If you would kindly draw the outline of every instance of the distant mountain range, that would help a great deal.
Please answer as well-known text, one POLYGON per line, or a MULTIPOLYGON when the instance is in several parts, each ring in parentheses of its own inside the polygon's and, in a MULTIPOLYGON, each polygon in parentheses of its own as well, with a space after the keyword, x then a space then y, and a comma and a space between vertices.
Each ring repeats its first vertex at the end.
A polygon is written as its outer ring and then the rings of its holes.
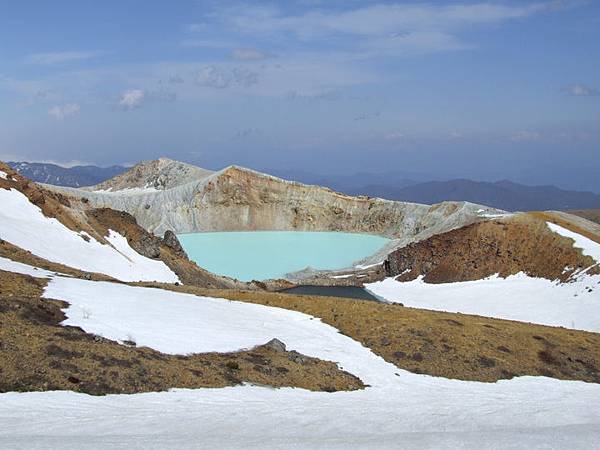
MULTIPOLYGON (((350 195, 363 195, 401 201, 431 204, 449 200, 454 201, 469 201, 511 211, 589 209, 600 209, 600 195, 590 192, 564 190, 553 186, 529 186, 509 181, 481 182, 464 179, 420 182, 388 174, 360 173, 362 174, 325 176, 302 172, 272 170, 272 174, 285 178, 310 184, 325 186, 350 195)), ((114 166, 105 168, 94 166, 78 166, 67 168, 52 164, 19 162, 10 162, 9 165, 26 177, 38 182, 69 187, 78 187, 95 185, 127 171, 128 167, 114 166)))
POLYGON ((600 195, 590 192, 585 192, 564 190, 551 185, 545 186, 528 186, 509 181, 487 182, 480 182, 463 179, 427 182, 401 186, 395 186, 391 184, 381 184, 364 186, 349 190, 347 194, 358 195, 367 195, 395 200, 430 204, 448 200, 462 200, 486 205, 510 211, 552 210, 589 209, 600 209, 600 195))
POLYGON ((75 166, 67 168, 58 165, 47 163, 10 162, 6 163, 22 175, 31 180, 37 182, 60 186, 73 187, 78 187, 94 185, 127 171, 127 167, 117 165, 105 168, 91 165, 87 166, 75 166))

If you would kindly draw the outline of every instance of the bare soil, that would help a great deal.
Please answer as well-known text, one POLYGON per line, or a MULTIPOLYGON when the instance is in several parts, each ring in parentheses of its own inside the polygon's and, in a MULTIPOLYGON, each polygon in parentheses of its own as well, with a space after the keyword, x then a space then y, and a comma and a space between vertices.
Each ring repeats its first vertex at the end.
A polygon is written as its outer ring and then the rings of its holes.
POLYGON ((173 388, 223 387, 237 385, 245 382, 276 387, 292 386, 317 391, 356 390, 364 387, 358 378, 339 369, 336 364, 268 346, 261 346, 243 351, 222 354, 211 353, 182 356, 167 355, 145 347, 138 348, 132 343, 125 345, 86 333, 81 328, 59 325, 66 318, 61 309, 67 306, 66 302, 40 299, 46 280, 0 271, 0 392, 50 390, 71 390, 96 395, 161 391, 173 388))

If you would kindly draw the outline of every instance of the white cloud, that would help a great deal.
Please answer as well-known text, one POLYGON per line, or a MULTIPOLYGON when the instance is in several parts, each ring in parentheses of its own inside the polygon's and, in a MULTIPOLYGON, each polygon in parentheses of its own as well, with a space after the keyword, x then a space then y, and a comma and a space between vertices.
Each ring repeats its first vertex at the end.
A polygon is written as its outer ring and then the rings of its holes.
POLYGON ((569 95, 576 96, 600 96, 600 90, 592 87, 581 84, 574 84, 569 86, 565 89, 569 95))
POLYGON ((248 48, 237 48, 232 51, 232 58, 236 60, 245 61, 258 61, 267 59, 271 57, 271 55, 265 52, 256 49, 248 48))
POLYGON ((80 111, 80 105, 72 103, 71 104, 57 105, 51 108, 48 112, 48 114, 58 120, 62 120, 67 117, 75 114, 80 111))
POLYGON ((122 108, 129 110, 135 109, 140 107, 144 101, 145 97, 145 92, 140 89, 133 89, 131 90, 127 90, 122 93, 120 97, 119 104, 122 108))
POLYGON ((68 51, 66 52, 58 52, 38 53, 29 55, 26 59, 28 63, 46 65, 60 64, 80 60, 85 60, 93 58, 100 54, 100 52, 92 51, 68 51))

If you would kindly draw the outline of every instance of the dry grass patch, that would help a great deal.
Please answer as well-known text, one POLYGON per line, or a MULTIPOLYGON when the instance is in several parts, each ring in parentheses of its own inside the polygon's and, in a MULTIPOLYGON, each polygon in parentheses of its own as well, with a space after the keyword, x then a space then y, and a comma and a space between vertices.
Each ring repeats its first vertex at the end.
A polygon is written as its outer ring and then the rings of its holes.
POLYGON ((211 353, 183 356, 167 355, 145 347, 137 348, 133 342, 128 346, 86 333, 78 327, 58 325, 66 318, 61 309, 67 306, 65 302, 40 299, 46 280, 0 271, 0 391, 71 390, 96 395, 115 393, 133 393, 166 390, 172 388, 192 388, 233 386, 246 382, 277 387, 292 386, 318 391, 356 390, 364 387, 359 379, 339 369, 335 363, 309 357, 270 345, 227 354, 211 353))
POLYGON ((303 296, 275 293, 223 290, 210 290, 181 286, 168 288, 178 291, 272 306, 298 311, 317 317, 369 348, 389 362, 412 372, 457 379, 491 382, 523 375, 546 376, 563 379, 600 383, 600 334, 469 315, 430 311, 374 302, 327 297, 303 296))

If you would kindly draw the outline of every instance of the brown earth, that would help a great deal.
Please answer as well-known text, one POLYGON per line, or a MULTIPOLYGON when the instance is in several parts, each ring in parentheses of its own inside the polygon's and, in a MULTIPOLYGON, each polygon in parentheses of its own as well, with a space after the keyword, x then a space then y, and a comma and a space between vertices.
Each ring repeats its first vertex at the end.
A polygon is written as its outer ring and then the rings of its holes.
MULTIPOLYGON (((391 253, 385 265, 388 276, 401 275, 396 278, 400 281, 411 281, 419 276, 424 276, 424 281, 431 283, 440 283, 464 281, 480 279, 496 274, 505 277, 522 272, 534 277, 538 277, 566 282, 576 269, 587 268, 596 264, 593 258, 582 254, 581 250, 573 247, 573 241, 551 231, 547 226, 545 221, 556 220, 553 216, 543 213, 530 214, 526 213, 499 220, 480 222, 434 236, 422 241, 408 245, 391 253)), ((600 273, 599 267, 591 268, 591 273, 600 273)))
POLYGON ((161 391, 173 388, 223 387, 237 385, 244 382, 277 387, 291 386, 320 391, 356 390, 364 387, 358 378, 339 369, 335 363, 308 357, 273 344, 233 353, 213 353, 178 356, 164 354, 145 347, 135 347, 135 343, 124 345, 86 333, 78 327, 58 325, 66 318, 61 309, 67 306, 66 302, 40 299, 46 280, 0 271, 0 391, 71 390, 96 395, 161 391))
POLYGON ((210 290, 191 287, 168 285, 166 289, 290 309, 311 315, 336 328, 343 334, 356 340, 399 368, 413 372, 456 379, 488 382, 528 375, 600 383, 600 334, 469 315, 424 310, 374 302, 330 297, 304 296, 276 293, 224 290, 210 290))

